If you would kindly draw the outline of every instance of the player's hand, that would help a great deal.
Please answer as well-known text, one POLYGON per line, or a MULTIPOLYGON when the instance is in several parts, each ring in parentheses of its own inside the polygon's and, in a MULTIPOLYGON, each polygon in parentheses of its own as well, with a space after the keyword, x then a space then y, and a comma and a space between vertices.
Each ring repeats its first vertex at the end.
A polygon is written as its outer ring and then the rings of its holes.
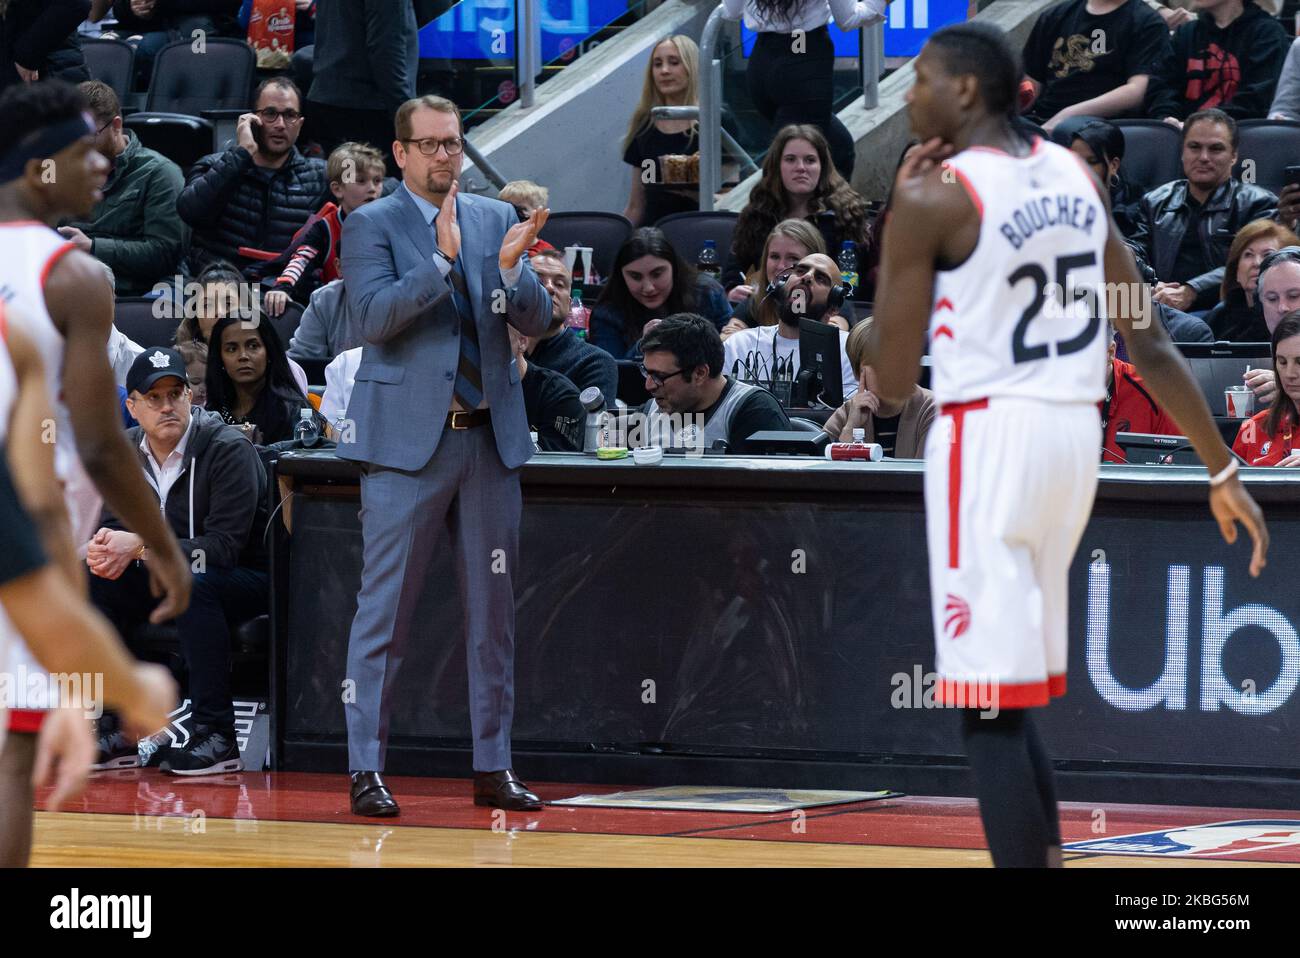
POLYGON ((253 130, 255 125, 260 128, 262 120, 254 113, 250 112, 241 115, 237 123, 237 145, 243 148, 255 159, 260 151, 253 130))
POLYGON ((1257 406, 1262 409, 1270 406, 1276 396, 1277 386, 1273 370, 1260 368, 1250 370, 1244 373, 1243 378, 1244 383, 1255 393, 1257 406))
POLYGON ((1225 541, 1230 544, 1235 543, 1238 534, 1236 526, 1237 520, 1243 524, 1255 543, 1250 564, 1251 577, 1258 577, 1266 565, 1266 558, 1269 545, 1269 536, 1262 512, 1236 476, 1232 477, 1210 492, 1210 506, 1225 541))
POLYGON ((39 733, 33 775, 33 785, 38 788, 48 784, 53 775, 55 788, 45 804, 48 811, 58 811, 63 803, 79 797, 86 783, 90 769, 97 756, 97 749, 90 723, 78 708, 55 708, 46 713, 39 733))
POLYGON ((461 232, 457 221, 455 201, 458 191, 458 184, 454 179, 435 219, 436 242, 439 250, 448 257, 454 260, 458 257, 461 245, 461 232))
POLYGON ((909 149, 896 175, 895 187, 917 184, 929 173, 955 152, 953 145, 937 137, 909 149))
POLYGON ((165 667, 155 664, 137 663, 132 671, 136 686, 135 694, 120 706, 119 711, 128 734, 140 739, 153 734, 167 725, 169 713, 176 707, 178 700, 178 689, 170 673, 165 667))
POLYGON ((503 240, 499 254, 499 266, 502 271, 512 268, 523 254, 537 242, 537 238, 549 217, 549 208, 535 209, 527 219, 510 227, 503 240))
POLYGON ((283 314, 289 302, 289 294, 282 290, 273 290, 266 293, 263 299, 263 309, 269 317, 276 318, 283 314))
POLYGON ((731 289, 727 295, 728 301, 732 303, 738 303, 743 301, 753 295, 755 291, 755 287, 745 284, 741 284, 731 289))
POLYGON ((151 550, 150 559, 145 567, 149 570, 151 594, 162 599, 150 615, 150 620, 154 625, 173 620, 189 607, 192 579, 188 563, 175 540, 171 540, 165 550, 151 550))

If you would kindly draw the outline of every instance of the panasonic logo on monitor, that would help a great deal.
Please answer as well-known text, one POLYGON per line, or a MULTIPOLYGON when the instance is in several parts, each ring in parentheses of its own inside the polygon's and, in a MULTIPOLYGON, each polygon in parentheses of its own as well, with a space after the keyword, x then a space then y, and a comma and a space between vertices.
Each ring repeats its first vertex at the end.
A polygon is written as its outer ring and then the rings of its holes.
MULTIPOLYGON (((1300 640, 1293 625, 1281 612, 1265 604, 1249 603, 1224 611, 1224 567, 1208 565, 1203 571, 1199 710, 1212 713, 1224 706, 1240 714, 1256 716, 1272 713, 1287 702, 1300 682, 1300 640), (1280 666, 1276 679, 1267 688, 1237 687, 1226 676, 1223 667, 1223 653, 1232 636, 1247 626, 1270 633, 1280 648, 1280 666)), ((1126 711, 1142 711, 1161 705, 1170 710, 1188 710, 1188 675, 1194 664, 1189 661, 1190 567, 1176 564, 1168 569, 1165 656, 1161 673, 1151 685, 1135 689, 1121 683, 1113 675, 1110 664, 1110 565, 1102 561, 1089 564, 1086 641, 1087 670, 1096 690, 1109 704, 1126 711)))

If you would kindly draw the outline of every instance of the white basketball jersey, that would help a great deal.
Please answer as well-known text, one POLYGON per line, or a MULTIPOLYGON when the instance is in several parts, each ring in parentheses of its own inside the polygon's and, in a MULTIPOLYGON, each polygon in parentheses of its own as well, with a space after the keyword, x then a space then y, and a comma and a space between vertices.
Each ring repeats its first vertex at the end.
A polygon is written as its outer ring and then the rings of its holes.
POLYGON ((0 449, 4 449, 12 414, 17 398, 18 385, 17 377, 8 348, 8 326, 7 313, 3 301, 0 301, 0 449))
MULTIPOLYGON (((74 541, 83 556, 85 545, 96 530, 101 501, 78 456, 61 384, 65 344, 46 307, 43 287, 50 271, 61 257, 76 247, 49 227, 36 221, 0 223, 0 301, 17 306, 8 319, 25 332, 40 354, 55 414, 55 470, 62 484, 74 541)), ((6 665, 11 677, 43 672, 1 609, 0 630, 11 636, 6 665)), ((43 694, 29 698, 24 684, 15 680, 18 708, 43 709, 56 704, 43 694)))
POLYGON ((1002 395, 1056 402, 1098 402, 1104 398, 1107 349, 1103 264, 1110 220, 1095 185, 1078 158, 1066 149, 1039 139, 1028 156, 1019 158, 987 147, 970 147, 945 162, 981 214, 979 237, 973 253, 957 268, 936 272, 929 335, 933 389, 940 404, 964 403, 1002 395))

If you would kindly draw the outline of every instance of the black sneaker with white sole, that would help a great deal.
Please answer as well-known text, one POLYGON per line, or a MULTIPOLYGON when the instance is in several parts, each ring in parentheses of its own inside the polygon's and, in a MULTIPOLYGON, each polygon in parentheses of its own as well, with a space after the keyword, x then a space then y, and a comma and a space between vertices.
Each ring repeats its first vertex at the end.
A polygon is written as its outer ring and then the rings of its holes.
POLYGON ((98 753, 96 763, 91 766, 92 771, 100 771, 135 768, 141 765, 137 743, 126 735, 121 729, 117 728, 100 735, 98 739, 98 753))
POLYGON ((164 773, 183 776, 197 776, 221 774, 242 771, 243 767, 234 730, 221 730, 198 726, 185 748, 170 748, 161 756, 160 767, 164 773))

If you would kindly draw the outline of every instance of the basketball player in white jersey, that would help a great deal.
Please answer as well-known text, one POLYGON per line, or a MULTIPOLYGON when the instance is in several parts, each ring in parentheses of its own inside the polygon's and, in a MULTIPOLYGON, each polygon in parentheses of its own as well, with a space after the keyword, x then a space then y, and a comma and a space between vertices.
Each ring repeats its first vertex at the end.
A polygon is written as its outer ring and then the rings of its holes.
POLYGON ((1027 711, 1065 693, 1068 570, 1089 516, 1097 482, 1101 430, 1097 404, 1104 396, 1108 330, 1103 284, 1129 284, 1112 319, 1152 392, 1178 423, 1211 473, 1210 504, 1226 541, 1235 542, 1239 519, 1253 538, 1252 576, 1264 567, 1268 538, 1260 511, 1236 477, 1236 461, 1225 447, 1199 390, 1141 293, 1140 277, 1109 213, 1105 193, 1072 153, 1040 139, 1029 145, 1011 129, 1021 67, 1002 30, 972 21, 936 31, 915 61, 916 81, 908 95, 911 123, 924 145, 900 168, 884 240, 881 277, 868 364, 877 371, 882 401, 901 401, 912 387, 928 339, 941 415, 928 437, 925 496, 939 700, 962 709, 963 730, 988 843, 997 867, 1060 864, 1060 837, 1051 766, 1027 711))
MULTIPOLYGON (((78 89, 56 80, 7 89, 0 97, 0 129, 5 132, 0 151, 0 299, 18 308, 14 317, 40 352, 54 409, 55 466, 63 486, 75 544, 82 549, 95 530, 99 516, 95 489, 146 543, 150 575, 161 602, 150 617, 157 623, 173 618, 187 607, 191 583, 188 565, 150 494, 137 458, 121 428, 115 383, 106 350, 113 313, 113 298, 99 263, 64 240, 51 227, 63 217, 87 217, 100 197, 108 162, 94 150, 94 127, 78 89)), ((35 709, 14 710, 10 713, 10 734, 0 757, 0 775, 30 780, 41 713, 35 709)), ((0 802, 0 834, 25 826, 30 831, 31 806, 0 802), (8 823, 11 815, 21 819, 17 826, 8 823)), ((7 668, 10 674, 37 668, 24 643, 11 637, 7 668)))
MULTIPOLYGON (((0 805, 32 805, 32 786, 41 784, 57 767, 57 782, 46 808, 54 810, 79 792, 96 754, 85 711, 93 706, 122 703, 138 728, 153 729, 164 723, 176 700, 175 685, 165 668, 134 663, 109 624, 84 598, 84 576, 70 533, 66 510, 55 472, 53 448, 41 436, 52 415, 45 375, 38 351, 23 332, 9 324, 11 310, 0 301, 0 450, 4 450, 0 489, 6 574, 0 582, 0 604, 14 628, 0 628, 0 661, 13 634, 22 635, 41 663, 52 672, 102 675, 104 702, 63 702, 42 725, 34 775, 0 774, 0 805)), ((31 834, 18 816, 9 816, 0 835, 0 867, 24 866, 29 858, 31 834)), ((0 699, 0 745, 7 727, 6 702, 0 699)), ((5 762, 15 760, 16 752, 3 752, 5 762)), ((96 694, 93 685, 82 692, 88 699, 96 694)), ((23 677, 9 674, 10 683, 23 677)))

